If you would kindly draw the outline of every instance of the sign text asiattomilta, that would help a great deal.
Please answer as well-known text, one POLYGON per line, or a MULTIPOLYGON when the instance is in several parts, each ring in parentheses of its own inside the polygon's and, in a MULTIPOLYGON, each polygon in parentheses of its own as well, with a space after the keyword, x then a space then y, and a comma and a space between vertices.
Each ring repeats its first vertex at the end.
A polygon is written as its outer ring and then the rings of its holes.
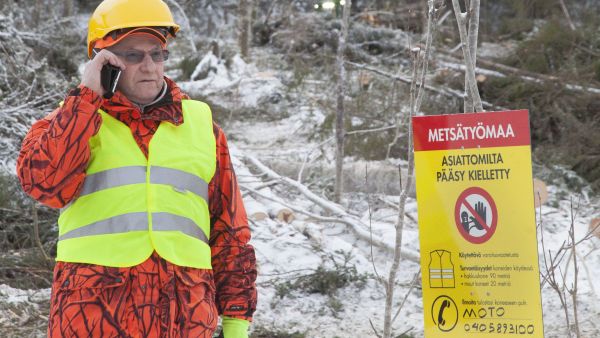
POLYGON ((425 337, 497 337, 512 336, 543 337, 543 329, 540 291, 528 111, 521 110, 500 112, 412 117, 414 135, 417 200, 418 204, 425 332, 425 337))

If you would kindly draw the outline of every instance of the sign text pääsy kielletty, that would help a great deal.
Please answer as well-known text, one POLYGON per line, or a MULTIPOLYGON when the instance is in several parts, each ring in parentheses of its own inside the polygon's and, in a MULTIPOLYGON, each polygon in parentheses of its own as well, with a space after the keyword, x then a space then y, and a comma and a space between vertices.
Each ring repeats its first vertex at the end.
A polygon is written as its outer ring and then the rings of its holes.
POLYGON ((414 117, 412 121, 415 150, 416 182, 419 222, 425 332, 426 337, 446 337, 450 338, 519 336, 524 337, 543 337, 543 333, 531 160, 529 120, 527 110, 414 117))

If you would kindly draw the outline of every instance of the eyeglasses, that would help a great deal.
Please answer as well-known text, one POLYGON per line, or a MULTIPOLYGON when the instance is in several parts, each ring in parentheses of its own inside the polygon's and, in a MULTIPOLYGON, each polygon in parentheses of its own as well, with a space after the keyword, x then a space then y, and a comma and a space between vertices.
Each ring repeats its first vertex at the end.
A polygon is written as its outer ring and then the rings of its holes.
POLYGON ((144 59, 147 53, 155 63, 161 63, 168 60, 169 54, 169 50, 154 50, 147 52, 136 50, 128 50, 123 52, 111 51, 116 55, 124 59, 126 63, 131 64, 137 64, 141 63, 144 59))

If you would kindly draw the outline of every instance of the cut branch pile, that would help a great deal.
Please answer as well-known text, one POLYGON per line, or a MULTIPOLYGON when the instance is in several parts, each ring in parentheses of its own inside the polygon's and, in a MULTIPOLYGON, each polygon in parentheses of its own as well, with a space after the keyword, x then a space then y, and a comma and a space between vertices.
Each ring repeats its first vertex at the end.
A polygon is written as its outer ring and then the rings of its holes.
MULTIPOLYGON (((293 211, 306 216, 315 221, 341 223, 346 225, 359 239, 371 242, 376 246, 391 253, 394 251, 394 246, 380 238, 373 236, 369 230, 369 226, 365 224, 357 217, 349 213, 340 205, 327 200, 315 194, 302 184, 290 178, 279 175, 254 157, 250 155, 238 153, 235 149, 232 149, 232 155, 243 160, 243 162, 247 164, 256 170, 254 174, 258 177, 282 184, 298 192, 304 197, 326 211, 329 215, 325 216, 314 213, 292 205, 292 203, 284 201, 282 198, 278 197, 265 187, 258 189, 251 186, 257 183, 249 184, 240 180, 241 189, 253 195, 257 199, 261 198, 288 208, 293 211)), ((419 262, 419 253, 412 251, 403 248, 402 257, 414 262, 419 262)))
POLYGON ((69 20, 56 20, 58 8, 37 13, 39 21, 45 24, 31 24, 31 9, 26 3, 19 7, 10 1, 7 3, 0 3, 1 14, 0 19, 0 121, 4 122, 0 124, 0 171, 14 173, 14 163, 22 139, 33 122, 56 107, 69 86, 68 75, 62 70, 54 67, 69 67, 73 62, 72 58, 62 60, 65 56, 56 51, 50 52, 55 44, 63 44, 62 53, 68 53, 68 49, 59 39, 78 41, 73 37, 80 34, 69 20), (48 35, 49 29, 58 34, 48 35))

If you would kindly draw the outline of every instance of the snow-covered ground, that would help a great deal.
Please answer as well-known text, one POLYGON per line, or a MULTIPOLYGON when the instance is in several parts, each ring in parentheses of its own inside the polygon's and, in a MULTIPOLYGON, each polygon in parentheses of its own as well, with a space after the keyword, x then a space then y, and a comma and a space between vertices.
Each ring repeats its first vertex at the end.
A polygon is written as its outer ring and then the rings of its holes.
MULTIPOLYGON (((291 222, 277 221, 272 212, 283 206, 273 207, 273 201, 242 189, 250 205, 249 214, 255 209, 270 210, 271 217, 262 220, 252 219, 253 243, 256 249, 259 266, 259 304, 254 325, 289 332, 305 332, 307 337, 374 337, 370 322, 381 329, 385 297, 382 286, 374 278, 375 268, 380 275, 387 275, 391 259, 391 253, 358 238, 347 224, 317 221, 296 211, 291 222), (286 281, 291 283, 313 273, 319 266, 331 268, 345 261, 360 273, 368 277, 365 283, 351 283, 329 295, 303 292, 302 288, 281 290, 286 281)), ((316 81, 313 89, 309 80, 301 96, 291 98, 294 102, 291 113, 279 118, 264 120, 232 118, 225 127, 231 142, 240 185, 255 187, 261 179, 258 171, 249 169, 250 163, 243 158, 249 155, 281 169, 294 179, 304 162, 319 161, 324 173, 332 173, 333 144, 308 140, 308 134, 323 121, 325 114, 310 104, 311 100, 326 95, 316 81), (322 156, 318 160, 314 159, 320 151, 322 156)), ((600 216, 600 202, 573 173, 561 168, 545 168, 537 166, 535 175, 548 183, 549 198, 537 218, 543 222, 538 239, 543 238, 546 251, 554 253, 567 241, 572 212, 576 213, 574 223, 576 238, 581 240, 588 232, 588 225, 592 218, 600 216), (573 191, 583 186, 581 194, 573 191)), ((593 320, 600 314, 600 281, 595 275, 600 272, 599 238, 593 237, 577 245, 579 267, 578 284, 578 314, 582 337, 600 336, 600 325, 593 320)), ((376 193, 350 192, 345 195, 343 204, 348 212, 357 216, 365 226, 371 224, 373 235, 393 247, 394 226, 397 216, 395 209, 380 200, 397 201, 398 197, 376 193)), ((416 337, 422 336, 423 312, 419 279, 416 287, 410 288, 414 275, 419 272, 419 264, 406 259, 401 264, 396 290, 396 304, 400 303, 408 292, 408 296, 394 327, 397 334, 404 332, 416 337)), ((245 73, 239 83, 256 83, 257 91, 245 91, 241 85, 234 93, 237 102, 261 102, 261 98, 282 90, 278 85, 260 86, 262 80, 257 74, 276 74, 284 79, 285 75, 273 69, 259 69, 250 66, 242 67, 238 64, 232 72, 243 68, 245 73)), ((542 294, 546 337, 564 337, 566 322, 557 293, 544 283, 542 294)), ((305 211, 327 216, 323 209, 310 201, 296 189, 282 183, 268 182, 268 196, 305 211)), ((407 207, 408 216, 403 238, 403 252, 418 252, 417 201, 410 197, 407 207)), ((566 264, 566 257, 561 267, 569 287, 573 280, 573 266, 566 264)), ((306 182, 319 195, 322 187, 313 179, 306 182)), ((238 76, 221 69, 222 73, 214 74, 216 83, 219 76, 234 78, 238 76)), ((539 244, 540 270, 545 274, 542 246, 539 244)), ((198 88, 196 82, 183 85, 189 90, 198 88)), ((381 167, 382 163, 373 162, 371 168, 381 167)), ((202 94, 218 95, 218 91, 207 93, 202 94)), ((569 299, 569 313, 572 317, 571 304, 569 299)), ((351 168, 352 159, 345 163, 351 168)), ((234 108, 222 100, 221 104, 234 108)), ((202 82, 204 88, 212 86, 202 82)), ((320 180, 333 180, 331 176, 320 180)), ((392 180, 384 184, 397 184, 392 180)))
MULTIPOLYGON (((289 113, 260 119, 230 117, 224 126, 229 139, 236 171, 248 208, 253 236, 252 241, 257 253, 259 302, 253 325, 254 329, 304 333, 306 337, 375 337, 370 322, 381 330, 385 297, 382 285, 373 277, 377 274, 386 276, 392 259, 390 252, 378 246, 372 246, 346 223, 323 221, 296 211, 292 219, 280 220, 276 218, 278 212, 287 208, 298 209, 324 217, 335 216, 309 199, 297 189, 280 181, 270 180, 260 173, 248 158, 252 157, 296 179, 304 163, 306 167, 302 182, 317 195, 323 198, 325 182, 334 178, 314 176, 332 174, 333 143, 310 139, 315 127, 323 122, 326 114, 310 102, 322 96, 330 94, 323 91, 318 81, 306 81, 302 96, 286 93, 282 83, 287 75, 278 69, 264 69, 235 58, 232 67, 228 68, 213 56, 207 56, 201 63, 202 67, 213 68, 204 79, 180 84, 193 95, 213 97, 215 102, 227 109, 239 111, 240 106, 250 109, 269 104, 286 104, 289 113), (323 295, 299 280, 320 285, 318 278, 331 278, 332 270, 338 270, 342 287, 330 289, 323 295)), ((576 213, 574 225, 577 240, 587 235, 590 219, 600 216, 600 199, 584 188, 582 193, 575 193, 572 182, 585 186, 573 173, 560 168, 541 168, 534 174, 548 183, 549 198, 538 216, 542 221, 539 238, 543 238, 546 251, 555 253, 567 239, 572 211, 576 213), (572 210, 571 197, 575 206, 572 210)), ((578 244, 578 316, 582 337, 600 337, 600 324, 595 320, 600 313, 600 258, 600 239, 593 237, 578 244)), ((343 208, 366 231, 389 246, 393 246, 396 211, 392 205, 399 196, 387 195, 377 190, 366 193, 355 186, 344 195, 343 208)), ((395 305, 407 298, 394 326, 396 334, 407 332, 408 336, 423 337, 423 309, 419 278, 414 286, 412 282, 420 268, 417 262, 404 258, 396 284, 395 305)), ((43 316, 37 304, 49 298, 49 290, 19 290, 0 284, 0 328, 16 327, 33 316, 43 316)), ((545 283, 542 293, 546 337, 565 337, 565 318, 559 299, 554 291, 545 283)), ((407 216, 403 239, 403 252, 419 252, 416 199, 410 197, 407 204, 407 216)), ((570 287, 573 279, 573 265, 566 265, 566 258, 561 268, 570 287)), ((370 170, 377 170, 391 163, 370 162, 370 170)), ((540 244, 540 270, 544 270, 543 252, 540 244)), ((335 285, 335 278, 321 282, 335 285)), ((355 162, 350 158, 346 163, 350 168, 355 162)), ((395 185, 396 181, 391 180, 383 185, 395 185)), ((569 312, 572 317, 571 302, 569 298, 569 312)))
MULTIPOLYGON (((332 309, 330 296, 297 292, 281 298, 276 295, 276 283, 297 278, 323 264, 331 266, 331 255, 343 261, 339 249, 353 257, 349 263, 355 265, 359 273, 374 275, 374 265, 380 274, 386 274, 390 266, 391 254, 374 247, 374 264, 371 261, 371 247, 367 241, 358 239, 346 225, 338 223, 316 222, 297 213, 296 218, 290 223, 269 219, 253 222, 253 243, 256 248, 259 265, 259 306, 255 320, 256 324, 293 332, 306 332, 306 337, 375 337, 368 321, 372 320, 376 327, 381 327, 385 297, 381 286, 371 277, 362 289, 353 285, 338 290, 335 297, 342 305, 332 309)), ((582 196, 572 192, 564 185, 560 186, 550 184, 549 189, 549 200, 542 208, 543 237, 546 250, 555 253, 568 238, 568 230, 571 223, 571 196, 576 202, 575 232, 577 240, 588 234, 588 225, 591 219, 598 216, 598 197, 582 196)), ((591 238, 578 245, 578 260, 580 265, 578 299, 580 329, 583 337, 594 337, 600 334, 600 327, 595 320, 600 312, 600 299, 597 292, 600 288, 600 280, 595 276, 599 271, 600 255, 598 238, 591 238)), ((423 310, 420 287, 416 287, 410 292, 395 326, 398 333, 407 331, 416 338, 422 336, 423 310)), ((546 337, 565 337, 565 318, 557 294, 546 283, 542 293, 546 337)), ((394 228, 397 212, 391 207, 379 203, 377 207, 373 206, 371 217, 373 235, 393 245, 394 228)), ((412 278, 419 270, 419 264, 405 259, 401 265, 396 290, 396 300, 399 304, 409 290, 412 278)), ((244 132, 252 134, 254 130, 272 130, 275 138, 280 130, 292 130, 296 127, 290 119, 257 124, 238 124, 230 132, 244 132)), ((362 193, 347 193, 345 204, 353 206, 353 212, 358 213, 364 224, 369 224, 369 214, 366 200, 369 196, 362 193)), ((282 187, 279 197, 290 204, 315 213, 319 210, 296 191, 286 191, 289 187, 282 187)), ((418 251, 418 228, 416 223, 408 219, 403 238, 403 251, 418 251)), ((287 140, 275 149, 268 149, 266 157, 293 157, 299 150, 300 140, 287 140)), ((408 200, 407 210, 414 220, 417 214, 416 201, 412 198, 408 200)), ((252 151, 253 145, 260 150, 259 144, 243 144, 245 152, 260 156, 261 150, 252 151)), ((563 271, 567 274, 567 285, 571 286, 573 267, 562 264, 563 271)), ((253 199, 263 203, 268 210, 270 202, 254 195, 253 199)), ((238 174, 247 171, 238 163, 238 174)), ((386 197, 374 194, 369 198, 386 197)), ((543 270, 543 260, 540 258, 540 269, 543 270)), ((241 176, 240 183, 245 185, 245 179, 241 176)), ((387 196, 391 201, 398 196, 387 196)), ((239 135, 246 141, 250 138, 239 135)), ((538 251, 543 254, 541 244, 538 251)))

